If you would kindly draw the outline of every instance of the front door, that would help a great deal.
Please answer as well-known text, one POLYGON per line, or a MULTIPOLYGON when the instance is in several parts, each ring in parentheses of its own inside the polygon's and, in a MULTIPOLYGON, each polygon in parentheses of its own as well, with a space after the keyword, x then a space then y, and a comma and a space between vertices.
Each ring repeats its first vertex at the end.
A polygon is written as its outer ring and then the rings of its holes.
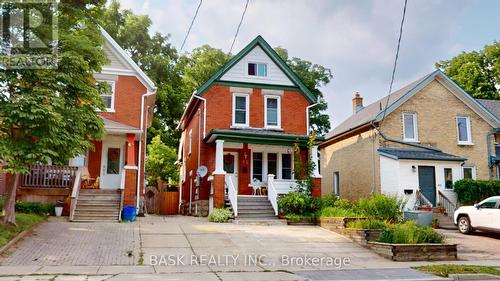
POLYGON ((124 166, 124 141, 109 141, 105 140, 103 143, 103 149, 101 161, 101 178, 100 189, 119 189, 121 184, 121 179, 122 169, 124 166))
POLYGON ((226 173, 226 177, 230 177, 233 183, 236 190, 238 191, 238 153, 236 152, 225 152, 224 155, 223 160, 224 170, 226 173))
POLYGON ((436 206, 436 188, 435 171, 435 167, 431 166, 418 166, 418 172, 420 192, 434 205, 432 206, 436 206))

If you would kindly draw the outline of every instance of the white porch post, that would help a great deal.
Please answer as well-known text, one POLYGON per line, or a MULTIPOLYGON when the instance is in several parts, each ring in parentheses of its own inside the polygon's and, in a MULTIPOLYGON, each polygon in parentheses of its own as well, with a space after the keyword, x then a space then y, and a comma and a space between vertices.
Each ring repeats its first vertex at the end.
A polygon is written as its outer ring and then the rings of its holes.
POLYGON ((318 146, 315 145, 311 147, 311 160, 314 166, 313 168, 312 175, 314 178, 320 177, 319 171, 318 160, 318 146))
POLYGON ((225 174, 224 168, 223 165, 223 148, 224 140, 216 140, 216 150, 215 169, 214 174, 225 174))

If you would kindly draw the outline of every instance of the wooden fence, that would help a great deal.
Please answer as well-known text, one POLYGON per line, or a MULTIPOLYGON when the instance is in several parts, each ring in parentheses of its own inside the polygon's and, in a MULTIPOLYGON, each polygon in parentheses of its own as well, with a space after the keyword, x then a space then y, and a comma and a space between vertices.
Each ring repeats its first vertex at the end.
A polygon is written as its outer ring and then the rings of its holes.
POLYGON ((72 188, 78 168, 79 167, 67 166, 39 165, 30 165, 30 173, 27 175, 23 175, 21 181, 21 187, 44 188, 72 188))
POLYGON ((165 182, 159 182, 157 187, 146 187, 145 198, 147 212, 151 214, 172 215, 177 215, 179 206, 179 192, 175 190, 177 190, 177 186, 164 183, 165 182))

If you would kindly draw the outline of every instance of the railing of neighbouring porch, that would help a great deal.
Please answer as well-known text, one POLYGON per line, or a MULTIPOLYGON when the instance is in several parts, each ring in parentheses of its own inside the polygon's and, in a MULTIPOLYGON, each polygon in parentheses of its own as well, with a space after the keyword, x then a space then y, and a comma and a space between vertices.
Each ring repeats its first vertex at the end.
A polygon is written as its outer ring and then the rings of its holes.
POLYGON ((454 212, 456 211, 457 207, 457 205, 455 204, 447 197, 440 191, 438 191, 438 201, 441 206, 445 209, 445 213, 448 217, 453 218, 454 212))
POLYGON ((74 184, 78 167, 68 166, 40 165, 30 165, 30 173, 22 176, 21 186, 25 187, 40 188, 71 188, 74 184))
POLYGON ((275 212, 275 215, 278 215, 278 205, 277 203, 278 193, 276 189, 274 179, 275 175, 269 174, 268 177, 268 200, 270 201, 273 208, 275 212))
POLYGON ((235 218, 236 217, 238 213, 237 200, 237 191, 232 180, 232 177, 230 176, 226 176, 225 179, 225 184, 228 191, 228 197, 230 201, 234 214, 235 218))
POLYGON ((415 205, 418 206, 427 206, 431 207, 433 206, 432 202, 428 199, 418 190, 416 192, 416 201, 415 205))
POLYGON ((81 185, 81 176, 82 170, 78 169, 75 175, 75 179, 73 183, 72 191, 70 199, 70 208, 69 221, 73 221, 75 211, 79 192, 81 185))

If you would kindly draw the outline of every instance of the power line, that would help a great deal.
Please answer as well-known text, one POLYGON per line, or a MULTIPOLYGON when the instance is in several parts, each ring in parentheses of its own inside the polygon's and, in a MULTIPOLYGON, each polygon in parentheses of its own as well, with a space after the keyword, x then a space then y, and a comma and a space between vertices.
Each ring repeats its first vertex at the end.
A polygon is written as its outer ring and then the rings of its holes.
POLYGON ((399 35, 394 63, 393 67, 391 80, 390 84, 389 91, 386 101, 386 104, 384 109, 383 116, 380 122, 379 129, 380 129, 385 118, 387 109, 388 107, 390 97, 392 90, 396 70, 400 47, 403 30, 403 26, 404 24, 407 6, 407 1, 409 0, 405 0, 404 5, 402 18, 400 26, 399 35))
POLYGON ((202 4, 203 0, 200 0, 200 1, 197 8, 195 13, 188 30, 184 39, 181 46, 180 51, 181 53, 183 49, 187 39, 189 35, 196 18, 198 14, 200 8, 202 4))
POLYGON ((234 37, 230 48, 229 54, 231 53, 237 37, 241 26, 249 3, 249 0, 247 0, 239 23, 234 37))

